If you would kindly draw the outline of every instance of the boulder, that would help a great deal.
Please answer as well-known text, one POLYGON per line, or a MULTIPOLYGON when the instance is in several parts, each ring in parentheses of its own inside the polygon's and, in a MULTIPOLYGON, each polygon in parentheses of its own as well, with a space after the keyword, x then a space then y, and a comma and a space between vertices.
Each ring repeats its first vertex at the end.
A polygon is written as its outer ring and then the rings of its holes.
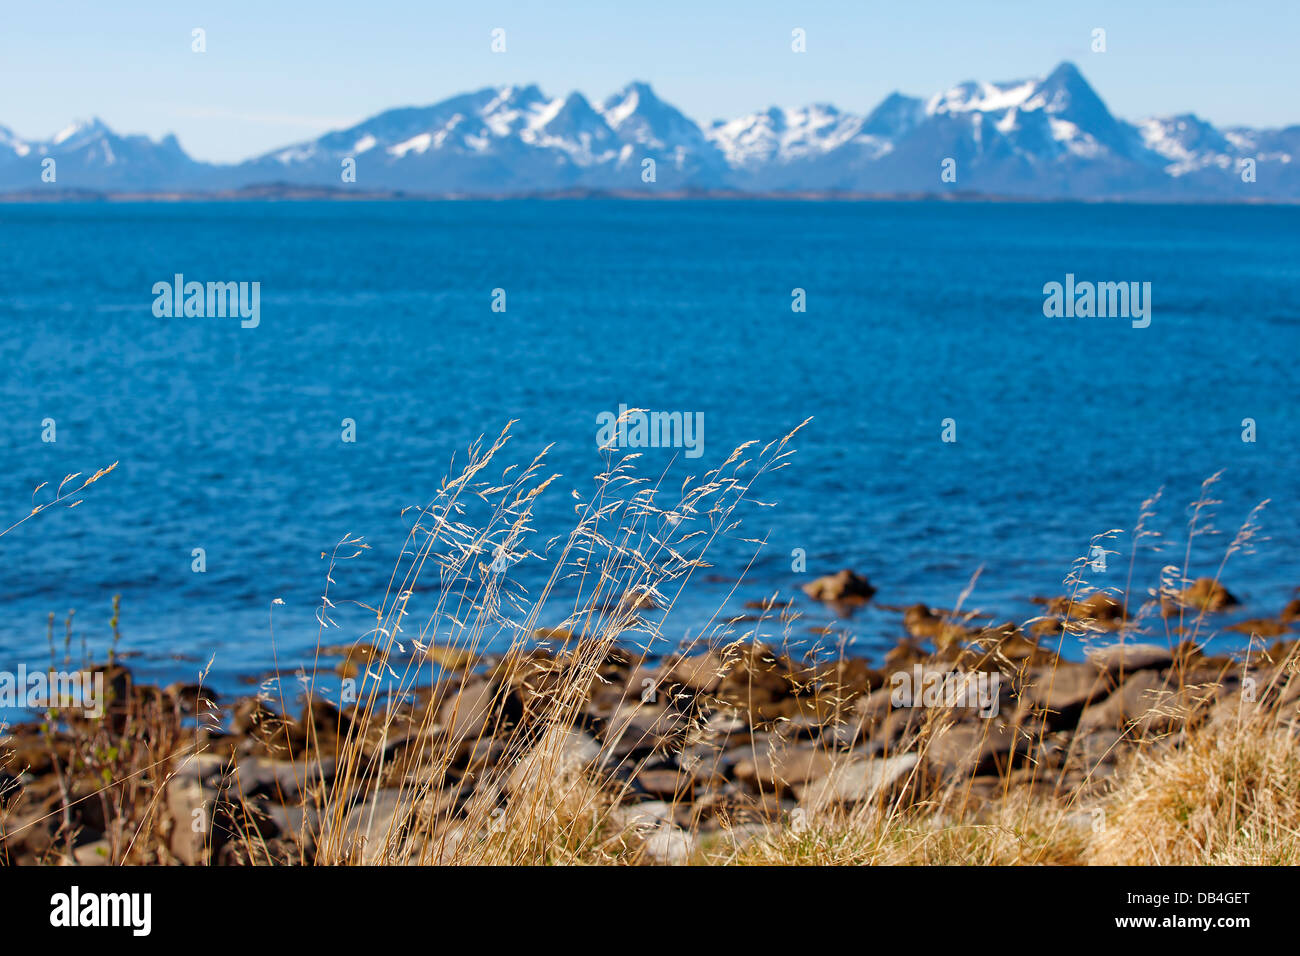
POLYGON ((933 732, 924 746, 925 762, 949 780, 981 773, 1004 773, 1012 763, 1014 743, 1016 753, 1021 759, 1030 747, 1030 740, 1018 740, 1014 729, 991 721, 981 720, 950 725, 933 732))
POLYGON ((802 806, 813 811, 820 811, 833 804, 849 804, 868 801, 904 778, 919 763, 919 756, 911 753, 884 758, 869 758, 853 757, 833 766, 827 774, 794 788, 802 806))
POLYGON ((919 640, 932 640, 937 636, 944 622, 944 618, 936 613, 926 605, 918 603, 907 608, 904 614, 904 628, 910 636, 919 640))
POLYGON ((1105 699, 1091 704, 1084 711, 1079 720, 1078 732, 1082 733, 1100 729, 1132 730, 1133 735, 1138 738, 1148 733, 1163 733, 1180 728, 1186 724, 1198 704, 1196 691, 1178 689, 1177 683, 1155 671, 1150 669, 1136 671, 1105 699))
POLYGON ((1087 621, 1108 629, 1115 629, 1122 625, 1126 617, 1126 611, 1122 602, 1104 591, 1095 591, 1074 605, 1072 616, 1077 621, 1087 621))
POLYGON ((457 742, 475 739, 489 731, 489 725, 497 710, 494 705, 497 697, 495 687, 491 681, 473 676, 463 683, 457 682, 444 697, 438 710, 437 723, 450 741, 457 742))
POLYGON ((653 800, 632 804, 627 804, 613 808, 605 818, 610 829, 617 834, 641 828, 649 830, 666 824, 673 824, 675 817, 673 805, 663 800, 653 800))
POLYGON ((1149 643, 1120 643, 1103 647, 1092 647, 1084 651, 1089 661, 1098 668, 1111 674, 1128 673, 1155 668, 1168 667, 1174 661, 1174 654, 1169 648, 1149 643))
POLYGON ((1088 664, 1059 661, 1055 665, 1031 668, 1028 672, 1021 690, 1019 713, 1022 719, 1032 713, 1044 712, 1050 726, 1072 726, 1090 701, 1104 697, 1112 686, 1104 675, 1098 673, 1098 667, 1088 664))
POLYGON ((76 866, 107 866, 112 865, 113 861, 111 857, 112 849, 110 841, 106 839, 101 839, 76 846, 73 851, 73 856, 76 866))
POLYGON ((570 729, 549 733, 535 748, 522 756, 506 778, 503 786, 512 797, 536 788, 554 786, 564 786, 571 777, 593 767, 601 756, 601 749, 594 737, 581 730, 570 729))
POLYGON ((809 744, 790 746, 781 741, 773 740, 766 747, 756 748, 757 752, 737 763, 733 771, 735 778, 767 790, 787 788, 826 776, 835 765, 837 755, 829 751, 825 745, 809 744))
POLYGON ((212 822, 218 792, 192 778, 177 777, 167 784, 165 802, 170 823, 168 848, 174 857, 186 866, 201 865, 207 862, 212 840, 219 835, 213 832, 212 822))
POLYGON ((625 704, 608 717, 602 732, 602 763, 616 762, 634 754, 647 754, 666 749, 682 737, 690 724, 687 715, 659 703, 655 704, 635 702, 625 704))
POLYGON ((642 844, 645 855, 654 862, 665 865, 682 865, 688 862, 695 851, 694 835, 674 825, 663 825, 653 829, 642 836, 642 844))
POLYGON ((1282 618, 1258 618, 1241 621, 1226 628, 1227 630, 1259 637, 1279 637, 1289 631, 1289 625, 1287 620, 1282 618))
POLYGON ((676 769, 662 768, 663 769, 642 770, 636 776, 636 780, 643 792, 652 796, 669 800, 689 799, 694 789, 695 782, 693 777, 676 769))
POLYGON ((1211 578, 1200 578, 1173 598, 1164 600, 1164 615, 1173 617, 1186 608, 1199 612, 1217 612, 1239 605, 1238 599, 1216 580, 1211 578))
POLYGON ((661 686, 677 684, 699 693, 711 693, 717 690, 731 663, 717 650, 708 650, 703 653, 688 657, 675 658, 672 663, 664 668, 662 675, 656 683, 661 686))
POLYGON ((834 574, 823 576, 803 585, 804 592, 814 599, 829 602, 864 603, 870 600, 877 591, 866 578, 849 569, 844 569, 834 574))
POLYGON ((242 758, 231 775, 233 787, 244 797, 267 796, 280 803, 287 804, 299 802, 306 791, 321 783, 322 779, 327 783, 333 778, 335 759, 326 755, 318 761, 293 761, 269 759, 255 756, 242 758))

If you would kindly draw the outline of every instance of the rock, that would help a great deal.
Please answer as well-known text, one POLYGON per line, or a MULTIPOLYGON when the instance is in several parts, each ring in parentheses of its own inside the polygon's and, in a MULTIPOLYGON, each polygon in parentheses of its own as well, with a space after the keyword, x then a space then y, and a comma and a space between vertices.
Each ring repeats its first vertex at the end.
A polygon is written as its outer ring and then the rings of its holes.
POLYGON ((282 732, 284 718, 273 710, 262 700, 254 697, 240 699, 235 705, 231 720, 231 733, 241 737, 252 736, 268 739, 282 732))
POLYGON ((542 627, 534 630, 533 635, 535 640, 559 645, 563 647, 571 643, 578 643, 585 639, 583 635, 564 627, 542 627))
POLYGON ((607 605, 607 609, 620 613, 632 613, 644 610, 657 610, 659 606, 653 594, 643 587, 636 587, 627 592, 612 606, 607 605))
POLYGON ((601 756, 601 749, 594 737, 581 730, 572 729, 556 732, 554 736, 546 736, 537 747, 521 757, 505 780, 505 790, 513 796, 532 788, 564 784, 567 778, 594 766, 601 756))
POLYGON ((1261 637, 1278 637, 1288 632, 1289 626, 1285 619, 1262 618, 1242 621, 1227 627, 1226 630, 1261 637))
POLYGON ((427 659, 437 664, 442 672, 457 672, 465 670, 471 667, 478 661, 475 654, 464 649, 451 646, 432 644, 426 648, 424 654, 427 659))
POLYGON ((653 800, 614 807, 606 816, 607 823, 614 832, 621 833, 640 828, 651 829, 674 822, 674 812, 672 804, 661 800, 653 800))
POLYGON ((846 714, 844 720, 833 724, 823 731, 823 737, 842 747, 851 747, 869 738, 881 726, 892 710, 891 689, 887 685, 857 698, 853 703, 852 710, 846 714))
POLYGON ((662 675, 656 683, 660 686, 679 684, 693 691, 701 693, 711 693, 717 690, 731 663, 715 650, 709 650, 703 653, 689 657, 676 658, 671 665, 665 668, 662 675))
POLYGON ((667 865, 682 865, 688 862, 695 851, 695 842, 692 834, 674 825, 664 825, 656 828, 642 837, 644 854, 656 863, 667 865))
POLYGON ((670 800, 680 800, 689 798, 694 789, 694 780, 691 775, 683 773, 676 769, 641 770, 636 776, 636 781, 644 792, 652 796, 670 800))
POLYGON ((724 708, 711 713, 705 722, 705 731, 708 736, 714 736, 727 737, 733 734, 739 734, 749 729, 749 725, 730 708, 724 708))
POLYGON ((1169 648, 1147 643, 1121 643, 1102 647, 1094 647, 1086 649, 1085 654, 1090 662, 1102 670, 1113 674, 1122 673, 1131 673, 1142 670, 1165 667, 1172 663, 1174 658, 1173 652, 1169 648))
POLYGON ((170 821, 169 850, 176 859, 188 866, 206 864, 210 848, 209 841, 217 795, 217 791, 211 788, 205 788, 198 780, 180 777, 172 779, 167 785, 165 801, 170 821))
POLYGON ((1034 620, 1030 627, 1030 632, 1037 636, 1054 636, 1060 634, 1063 629, 1063 625, 1059 619, 1052 617, 1045 617, 1034 620))
POLYGON ((1187 722, 1197 702, 1191 691, 1180 691, 1157 672, 1152 670, 1140 670, 1129 677, 1104 700, 1089 705, 1080 717, 1078 729, 1081 733, 1103 728, 1126 730, 1131 727, 1137 737, 1149 732, 1165 732, 1182 727, 1187 722))
POLYGON ((909 635, 919 640, 933 639, 939 632, 944 622, 944 618, 931 610, 928 606, 919 603, 907 608, 904 614, 904 627, 909 635))
POLYGON ((1041 635, 1060 632, 1063 620, 1066 626, 1073 631, 1119 630, 1126 621, 1126 611, 1122 602, 1107 592, 1098 590, 1081 597, 1065 596, 1049 599, 1034 599, 1038 603, 1045 604, 1050 617, 1036 623, 1035 632, 1041 635), (1055 620, 1055 625, 1045 622, 1055 620))
POLYGON ((1236 606, 1241 602, 1216 580, 1211 578, 1200 578, 1173 598, 1164 600, 1164 615, 1175 616, 1185 609, 1191 609, 1196 611, 1215 612, 1236 606))
POLYGON ((825 776, 832 770, 837 757, 825 745, 811 744, 793 747, 787 745, 782 741, 773 741, 765 748, 759 748, 756 754, 736 764, 733 772, 736 778, 767 789, 786 788, 825 776))
POLYGON ((719 701, 729 705, 752 726, 792 716, 799 707, 793 697, 797 692, 796 675, 803 681, 810 679, 810 674, 803 669, 795 668, 788 660, 779 657, 769 648, 761 644, 754 643, 729 648, 729 653, 735 657, 735 663, 729 668, 716 692, 719 701))
POLYGON ((1106 592, 1094 591, 1083 600, 1074 605, 1073 616, 1075 620, 1088 621, 1112 629, 1117 628, 1122 625, 1126 617, 1124 604, 1106 592))
MULTIPOLYGON (((375 865, 387 862, 402 862, 405 846, 404 836, 413 811, 413 796, 409 788, 384 788, 368 793, 363 801, 352 807, 344 821, 340 837, 343 848, 359 855, 361 865, 375 865)), ((320 842, 325 843, 331 836, 321 836, 320 842)), ((325 824, 327 832, 332 822, 326 819, 325 824)))
POLYGON ((719 748, 700 745, 683 750, 677 757, 677 773, 690 781, 691 785, 698 789, 726 784, 725 775, 733 766, 725 760, 725 756, 719 748))
POLYGON ((1093 665, 1059 661, 1054 666, 1038 667, 1029 670, 1022 688, 1019 714, 1022 719, 1033 713, 1044 712, 1048 723, 1053 726, 1073 726, 1089 701, 1104 698, 1112 685, 1093 665))
POLYGON ((933 733, 924 745, 924 755, 928 764, 950 779, 982 773, 1000 773, 1008 770, 1012 760, 1012 748, 1015 743, 1015 756, 1023 758, 1030 746, 1030 740, 1019 740, 1012 729, 989 721, 979 720, 944 727, 933 733))
POLYGON ((1066 757, 1066 767, 1072 771, 1078 771, 1085 776, 1103 764, 1114 764, 1121 754, 1127 750, 1131 743, 1122 731, 1116 728, 1097 727, 1093 729, 1075 733, 1066 757))
POLYGON ((280 803, 289 804, 300 801, 304 792, 321 783, 322 779, 327 783, 333 779, 335 760, 330 755, 311 761, 289 761, 250 756, 240 760, 231 776, 234 789, 244 797, 267 796, 280 803))
POLYGON ((989 628, 967 627, 952 620, 946 615, 936 613, 925 605, 916 603, 904 612, 904 627, 913 639, 931 641, 938 650, 944 651, 955 645, 982 638, 989 639, 989 643, 1008 637, 1016 631, 1013 626, 1005 625, 1001 628, 989 628))
POLYGON ((962 657, 969 669, 997 669, 995 660, 1002 658, 1012 661, 1026 661, 1037 663, 1053 660, 1055 655, 1041 649, 1036 641, 1025 637, 1020 629, 1008 623, 995 627, 982 628, 975 632, 968 647, 962 657))
POLYGON ((756 842, 770 837, 772 833, 771 828, 763 823, 748 823, 732 825, 728 822, 720 825, 712 831, 714 839, 724 841, 727 848, 734 852, 740 851, 756 842))
POLYGON ((870 666, 866 660, 859 658, 839 658, 831 662, 820 665, 816 670, 818 693, 823 696, 832 696, 847 704, 853 699, 870 692, 884 683, 884 675, 870 666))
POLYGON ((824 776, 794 789, 801 805, 813 811, 821 810, 832 804, 868 801, 906 776, 919 762, 918 755, 910 753, 891 757, 866 759, 854 757, 836 765, 824 776))
POLYGON ((687 715, 660 704, 630 703, 622 706, 608 719, 602 733, 602 764, 638 753, 647 754, 665 750, 682 738, 688 726, 687 715))
POLYGON ((172 779, 198 782, 214 789, 220 786, 223 779, 228 776, 232 762, 220 754, 204 751, 173 758, 172 779))
POLYGON ((382 664, 385 656, 380 649, 369 643, 357 643, 353 644, 333 645, 321 649, 321 656, 338 656, 344 658, 334 670, 345 676, 354 676, 369 667, 373 663, 382 664))
POLYGON ((928 711, 920 706, 888 710, 881 722, 871 733, 865 748, 870 753, 894 754, 908 751, 917 743, 920 733, 928 718, 928 711))
POLYGON ((1292 621, 1300 619, 1300 598, 1293 598, 1284 607, 1280 615, 1283 620, 1292 621))
POLYGON ((676 824, 674 805, 663 801, 647 801, 641 803, 619 806, 610 811, 605 818, 606 825, 613 834, 628 837, 640 844, 643 854, 652 862, 677 866, 688 861, 695 851, 694 837, 676 824))
POLYGON ((832 575, 822 576, 803 586, 804 592, 814 599, 824 601, 854 603, 864 603, 870 600, 877 591, 866 578, 847 568, 832 575))
POLYGON ((102 839, 76 846, 73 851, 73 857, 76 865, 83 866, 107 866, 112 865, 111 853, 112 849, 109 839, 102 839))
POLYGON ((320 832, 322 824, 321 811, 311 803, 289 806, 270 804, 267 808, 268 817, 281 837, 310 846, 314 845, 316 835, 320 832))
POLYGON ((1232 676, 1224 677, 1219 687, 1219 697, 1209 710, 1209 722, 1221 726, 1237 727, 1248 725, 1264 715, 1275 724, 1282 724, 1295 718, 1295 704, 1300 698, 1300 682, 1284 667, 1280 667, 1272 674, 1264 670, 1253 671, 1243 679, 1232 676))
POLYGON ((437 722, 449 741, 456 742, 475 739, 489 731, 489 723, 498 712, 493 706, 497 696, 493 683, 483 678, 471 677, 462 683, 458 681, 449 690, 438 709, 437 722))
POLYGON ((296 756, 302 756, 309 751, 313 754, 335 752, 340 740, 348 736, 352 725, 352 718, 329 701, 313 698, 304 704, 303 712, 294 726, 287 728, 290 752, 296 756))
POLYGON ((929 655, 911 640, 906 640, 898 643, 885 654, 883 671, 888 675, 896 671, 908 669, 914 664, 925 661, 929 655))
POLYGON ((185 714, 193 714, 201 707, 215 706, 217 699, 217 694, 212 690, 192 682, 175 682, 165 688, 162 694, 185 714))

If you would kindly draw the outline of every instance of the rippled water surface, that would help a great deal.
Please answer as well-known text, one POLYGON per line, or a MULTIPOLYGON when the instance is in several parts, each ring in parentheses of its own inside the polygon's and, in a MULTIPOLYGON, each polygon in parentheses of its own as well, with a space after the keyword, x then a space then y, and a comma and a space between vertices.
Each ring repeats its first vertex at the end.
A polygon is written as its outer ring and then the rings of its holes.
MULTIPOLYGON (((187 678, 211 658, 218 686, 273 667, 296 666, 309 659, 328 552, 345 534, 364 535, 373 549, 339 569, 332 592, 348 627, 327 640, 356 638, 365 616, 344 602, 380 600, 410 521, 400 510, 432 499, 455 451, 518 418, 504 463, 524 463, 551 442, 550 469, 563 475, 539 510, 539 540, 564 531, 572 521, 573 489, 587 496, 602 465, 595 438, 597 414, 624 405, 704 413, 704 457, 648 448, 637 464, 647 476, 702 474, 743 441, 776 439, 810 415, 790 467, 766 477, 741 529, 710 552, 713 568, 684 591, 666 631, 694 635, 714 613, 779 590, 799 599, 795 638, 831 622, 859 653, 877 652, 901 634, 898 615, 875 607, 843 620, 799 597, 791 552, 805 550, 809 574, 851 566, 872 578, 879 603, 952 605, 977 568, 983 569, 968 605, 1020 620, 1036 612, 1029 597, 1059 593, 1070 563, 1099 531, 1132 527, 1142 500, 1164 486, 1156 520, 1170 550, 1140 559, 1135 581, 1148 587, 1162 563, 1182 562, 1185 512, 1204 478, 1222 469, 1215 536, 1196 540, 1192 570, 1212 575, 1233 531, 1255 503, 1270 498, 1254 553, 1234 556, 1224 577, 1252 616, 1274 615, 1300 582, 1295 364, 1300 293, 1300 209, 971 203, 583 202, 0 205, 0 398, 0 508, 12 521, 29 511, 35 485, 121 462, 75 509, 45 512, 0 539, 0 652, 6 661, 48 661, 47 618, 74 610, 73 657, 84 641, 102 657, 113 594, 122 594, 121 640, 147 672, 187 678), (1045 319, 1042 286, 1065 277, 1152 283, 1152 325, 1139 330, 1123 319, 1045 319), (152 287, 179 272, 191 279, 261 282, 260 325, 247 330, 234 319, 155 318, 152 287), (807 312, 791 311, 794 288, 806 290, 807 312), (1241 441, 1244 418, 1256 421, 1258 441, 1241 441), (942 421, 954 419, 957 442, 940 441, 942 421), (495 288, 507 290, 507 311, 491 311, 495 288), (341 441, 343 419, 356 421, 356 443, 341 441), (206 574, 191 570, 194 548, 206 551, 206 574), (55 420, 57 441, 42 442, 43 420, 55 420), (758 557, 741 536, 768 538, 758 557)), ((535 560, 510 569, 522 585, 536 589, 545 571, 535 560)), ((1123 587, 1127 556, 1093 580, 1123 587)))

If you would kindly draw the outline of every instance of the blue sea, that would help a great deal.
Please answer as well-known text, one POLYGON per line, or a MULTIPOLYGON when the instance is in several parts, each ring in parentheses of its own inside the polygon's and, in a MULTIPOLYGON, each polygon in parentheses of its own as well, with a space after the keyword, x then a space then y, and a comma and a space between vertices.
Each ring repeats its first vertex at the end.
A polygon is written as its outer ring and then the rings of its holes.
MULTIPOLYGON (((812 576, 850 566, 872 580, 878 604, 952 606, 979 570, 965 607, 1019 622, 1039 612, 1030 598, 1064 593, 1063 579, 1096 533, 1133 527, 1143 501, 1164 488, 1148 538, 1134 574, 1135 591, 1155 585, 1161 565, 1183 563, 1188 506, 1215 472, 1215 534, 1195 538, 1191 572, 1213 575, 1239 523, 1265 498, 1260 533, 1223 575, 1248 617, 1274 616, 1300 584, 1296 362, 1300 340, 1300 208, 987 203, 657 202, 583 200, 549 202, 0 204, 0 399, 0 527, 18 521, 66 475, 120 463, 73 507, 49 509, 0 537, 0 665, 49 663, 49 614, 59 659, 72 609, 71 655, 107 653, 112 596, 121 594, 120 645, 147 678, 192 680, 203 667, 218 690, 310 662, 316 644, 354 641, 368 624, 354 603, 380 603, 416 506, 429 502, 468 445, 518 420, 500 463, 524 465, 549 444, 547 471, 561 474, 538 508, 536 548, 574 523, 572 491, 589 498, 605 462, 596 445, 597 416, 622 406, 703 414, 703 456, 647 447, 636 463, 641 474, 670 486, 717 466, 741 442, 778 439, 808 417, 788 467, 761 478, 741 528, 718 541, 665 624, 664 633, 694 639, 721 608, 725 617, 774 592, 794 599, 802 618, 763 634, 803 641, 827 625, 848 651, 876 658, 902 635, 900 614, 874 606, 844 618, 798 592, 812 576), (179 273, 188 280, 260 282, 260 324, 244 329, 238 318, 156 317, 153 287, 179 273), (1126 318, 1046 318, 1044 284, 1081 280, 1151 283, 1151 325, 1139 329, 1126 318), (330 550, 346 535, 363 536, 371 549, 339 566, 329 590, 343 626, 320 636, 317 618, 330 550), (341 440, 345 418, 355 422, 355 443, 341 440), (1253 419, 1256 441, 1242 441, 1243 419, 1253 419), (505 290, 505 311, 493 311, 494 289, 505 290)), ((1122 552, 1092 582, 1124 587, 1131 536, 1108 545, 1122 552)), ((507 572, 534 593, 546 578, 545 562, 530 559, 507 572)))

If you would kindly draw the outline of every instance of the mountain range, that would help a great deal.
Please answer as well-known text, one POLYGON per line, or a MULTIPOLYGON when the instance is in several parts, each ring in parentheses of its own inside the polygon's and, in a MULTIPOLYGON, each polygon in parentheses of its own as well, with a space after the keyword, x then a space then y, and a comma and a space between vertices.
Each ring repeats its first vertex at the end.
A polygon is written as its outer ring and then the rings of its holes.
POLYGON ((0 125, 0 191, 224 191, 268 184, 392 191, 432 195, 513 195, 563 191, 727 190, 751 193, 969 194, 1029 198, 1221 201, 1300 200, 1300 124, 1278 129, 1218 128, 1190 113, 1131 122, 1115 117, 1075 66, 1067 61, 1042 78, 996 83, 966 82, 926 99, 893 93, 867 114, 844 112, 829 104, 764 111, 702 127, 637 81, 595 105, 579 93, 551 99, 535 85, 485 88, 426 106, 391 109, 350 127, 234 164, 210 164, 189 157, 176 139, 117 134, 98 119, 73 124, 47 141, 25 141, 0 125), (56 182, 42 182, 42 162, 55 159, 56 182), (355 185, 341 178, 348 160, 355 161, 355 185), (648 160, 653 160, 653 182, 645 181, 648 160))

